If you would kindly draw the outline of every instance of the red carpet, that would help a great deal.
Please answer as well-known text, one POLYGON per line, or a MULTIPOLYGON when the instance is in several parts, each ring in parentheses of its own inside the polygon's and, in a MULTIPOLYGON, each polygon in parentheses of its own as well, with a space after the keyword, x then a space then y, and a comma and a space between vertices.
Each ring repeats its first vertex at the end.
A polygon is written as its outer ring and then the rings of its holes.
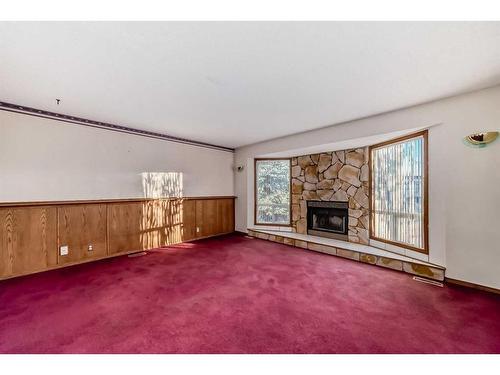
POLYGON ((439 288, 415 282, 406 274, 274 243, 233 235, 151 251, 146 256, 134 258, 121 257, 0 282, 0 352, 7 353, 500 353, 500 296, 458 287, 439 288))

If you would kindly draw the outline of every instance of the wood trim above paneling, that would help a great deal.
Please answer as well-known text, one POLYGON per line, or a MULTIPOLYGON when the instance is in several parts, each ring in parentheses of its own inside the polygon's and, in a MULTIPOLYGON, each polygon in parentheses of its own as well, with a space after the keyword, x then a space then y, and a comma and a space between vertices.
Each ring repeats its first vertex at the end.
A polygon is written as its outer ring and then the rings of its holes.
POLYGON ((0 208, 5 207, 14 207, 37 206, 67 205, 86 204, 115 203, 138 202, 142 202, 162 200, 195 200, 218 199, 236 199, 236 196, 202 196, 198 197, 192 196, 194 197, 179 197, 157 198, 128 198, 106 199, 84 200, 49 201, 29 201, 7 202, 0 202, 0 208))

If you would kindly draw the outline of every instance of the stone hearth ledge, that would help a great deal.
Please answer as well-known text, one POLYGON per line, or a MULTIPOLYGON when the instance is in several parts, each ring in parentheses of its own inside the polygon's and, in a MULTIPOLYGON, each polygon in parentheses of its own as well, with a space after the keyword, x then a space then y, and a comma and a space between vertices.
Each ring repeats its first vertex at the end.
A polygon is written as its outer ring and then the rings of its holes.
POLYGON ((297 233, 272 230, 265 230, 258 228, 248 228, 248 235, 257 238, 284 244, 305 249, 324 253, 378 266, 388 268, 439 281, 443 281, 445 276, 445 269, 444 267, 412 258, 376 248, 371 246, 339 240, 297 233))

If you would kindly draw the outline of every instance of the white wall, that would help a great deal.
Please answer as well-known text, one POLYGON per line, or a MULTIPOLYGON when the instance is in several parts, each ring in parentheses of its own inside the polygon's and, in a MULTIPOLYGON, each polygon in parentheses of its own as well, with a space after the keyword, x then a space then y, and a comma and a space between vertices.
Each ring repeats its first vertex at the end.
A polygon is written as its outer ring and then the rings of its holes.
POLYGON ((144 197, 147 190, 149 196, 172 196, 180 193, 187 196, 233 195, 233 153, 93 128, 24 115, 0 111, 0 202, 15 201, 131 198, 144 197))
POLYGON ((236 150, 235 165, 246 165, 246 171, 235 174, 236 212, 236 229, 244 232, 251 221, 253 205, 252 158, 260 155, 365 137, 437 124, 429 129, 429 209, 430 261, 447 267, 446 276, 500 289, 500 140, 483 149, 474 149, 463 144, 463 137, 476 131, 500 130, 500 86, 497 87, 355 121, 240 148, 236 150))

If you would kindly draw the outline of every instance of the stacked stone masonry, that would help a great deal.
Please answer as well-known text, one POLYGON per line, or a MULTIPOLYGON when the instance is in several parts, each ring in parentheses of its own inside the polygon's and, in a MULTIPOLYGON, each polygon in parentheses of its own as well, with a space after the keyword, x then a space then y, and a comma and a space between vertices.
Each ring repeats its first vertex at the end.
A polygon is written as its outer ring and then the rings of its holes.
POLYGON ((368 188, 369 171, 368 162, 368 147, 302 156, 292 158, 292 227, 295 232, 307 235, 307 200, 340 201, 349 202, 348 237, 350 242, 369 244, 369 207, 368 188))

